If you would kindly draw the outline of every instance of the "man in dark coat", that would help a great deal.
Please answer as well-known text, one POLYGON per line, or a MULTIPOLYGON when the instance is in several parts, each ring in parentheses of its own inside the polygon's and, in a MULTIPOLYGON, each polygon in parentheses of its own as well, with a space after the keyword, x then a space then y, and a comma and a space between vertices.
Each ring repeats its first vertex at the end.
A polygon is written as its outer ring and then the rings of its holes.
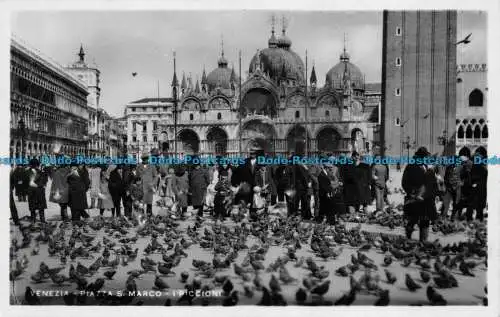
MULTIPOLYGON (((257 163, 257 154, 263 150, 259 146, 254 146, 250 148, 249 156, 246 160, 244 164, 237 167, 234 172, 231 178, 231 185, 238 188, 235 197, 235 203, 238 204, 243 201, 247 204, 252 204, 253 200, 253 189, 256 185, 257 171, 259 167, 257 163)), ((255 218, 256 214, 256 210, 251 207, 250 210, 250 216, 255 218)))
POLYGON ((49 197, 49 201, 59 204, 60 208, 61 218, 64 222, 68 220, 67 209, 69 198, 68 185, 67 181, 67 177, 70 172, 70 168, 64 165, 60 165, 58 169, 53 172, 52 179, 52 183, 49 197))
POLYGON ((32 159, 30 162, 30 173, 29 175, 30 179, 28 193, 28 201, 29 209, 31 214, 32 222, 35 222, 36 218, 36 211, 40 212, 39 213, 40 220, 43 224, 45 221, 45 217, 44 212, 47 207, 46 199, 45 194, 45 190, 48 180, 48 176, 40 167, 40 162, 36 159, 32 159))
POLYGON ((10 199, 10 204, 11 218, 15 225, 19 225, 19 218, 17 209, 14 198, 14 194, 13 194, 15 186, 15 181, 13 175, 15 169, 14 167, 11 171, 10 176, 10 189, 9 193, 10 199))
MULTIPOLYGON (((406 237, 410 239, 416 223, 419 227, 419 241, 427 241, 430 222, 436 219, 437 213, 436 214, 435 198, 437 194, 437 183, 435 171, 423 164, 408 164, 404 170, 402 180, 402 188, 406 193, 404 209, 404 215, 406 219, 406 237)), ((415 152, 414 159, 423 158, 431 155, 425 147, 421 147, 415 152)))
POLYGON ((16 196, 18 197, 18 201, 23 202, 25 202, 27 198, 27 194, 29 186, 29 166, 27 166, 19 165, 15 167, 13 174, 13 180, 15 188, 16 196))
POLYGON ((287 183, 289 186, 285 191, 285 197, 287 202, 288 216, 291 217, 298 215, 299 203, 301 206, 301 214, 303 219, 311 219, 310 202, 308 191, 311 186, 312 186, 310 176, 307 170, 302 165, 296 164, 286 166, 285 176, 287 179, 287 183))
POLYGON ((198 210, 198 216, 203 216, 204 201, 207 188, 210 182, 210 177, 207 169, 206 169, 199 164, 194 164, 191 170, 189 177, 189 191, 191 195, 191 204, 194 208, 198 210))
MULTIPOLYGON (((124 215, 130 219, 132 218, 133 202, 132 196, 130 191, 132 184, 136 181, 137 177, 135 169, 135 166, 131 165, 125 165, 123 169, 123 181, 125 194, 122 197, 124 208, 124 215)), ((108 187, 109 189, 109 184, 108 187)))
POLYGON ((355 212, 359 211, 360 201, 360 190, 361 186, 359 184, 358 173, 362 171, 362 170, 357 171, 357 167, 359 164, 359 154, 355 151, 351 154, 352 164, 347 164, 343 166, 341 170, 341 174, 343 181, 344 185, 343 189, 344 195, 344 202, 349 211, 353 211, 355 212))
POLYGON ((340 183, 338 169, 337 167, 329 164, 323 164, 319 167, 320 171, 317 177, 318 185, 318 194, 319 200, 318 202, 319 212, 316 218, 318 222, 322 222, 325 217, 326 217, 328 224, 335 224, 336 206, 335 202, 339 195, 341 197, 340 188, 340 183))
MULTIPOLYGON (((446 166, 444 180, 446 189, 446 193, 443 197, 442 217, 446 218, 451 204, 452 206, 452 210, 451 219, 453 219, 457 213, 458 208, 461 200, 461 180, 460 178, 462 165, 457 165, 451 164, 446 166)), ((456 160, 460 159, 457 155, 456 160)))
POLYGON ((472 191, 472 182, 471 173, 473 165, 471 158, 471 153, 469 149, 465 147, 459 151, 459 156, 461 160, 460 177, 461 188, 460 191, 460 200, 457 207, 457 218, 460 219, 462 218, 462 213, 464 208, 466 208, 466 214, 471 214, 473 211, 472 200, 473 202, 472 191))
POLYGON ((86 191, 88 187, 86 181, 82 175, 82 171, 77 164, 73 163, 71 165, 71 170, 67 176, 68 190, 69 195, 68 204, 71 210, 71 218, 73 222, 77 222, 81 220, 81 217, 88 218, 88 214, 84 210, 88 208, 86 191))
POLYGON ((123 199, 125 206, 126 195, 125 174, 124 176, 123 166, 119 164, 110 173, 108 186, 113 202, 114 208, 113 212, 113 216, 121 217, 121 203, 123 199))
MULTIPOLYGON (((483 163, 475 162, 471 170, 471 179, 472 187, 471 191, 472 195, 472 208, 468 209, 466 215, 467 221, 472 221, 472 210, 476 210, 476 219, 483 221, 484 219, 484 209, 486 208, 487 196, 487 180, 488 174, 487 165, 483 163)), ((479 147, 475 152, 475 157, 478 157, 482 160, 487 158, 487 152, 483 147, 479 147)))

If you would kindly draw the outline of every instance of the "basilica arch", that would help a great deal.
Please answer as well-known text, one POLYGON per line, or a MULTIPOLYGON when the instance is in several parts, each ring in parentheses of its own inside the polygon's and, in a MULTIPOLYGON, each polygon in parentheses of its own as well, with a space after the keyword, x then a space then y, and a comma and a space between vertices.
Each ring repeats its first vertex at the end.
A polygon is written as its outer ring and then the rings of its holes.
POLYGON ((337 153, 341 149, 342 145, 342 141, 341 134, 337 130, 337 129, 331 126, 326 126, 319 131, 316 136, 317 148, 318 152, 323 153, 337 153))
POLYGON ((208 143, 208 153, 214 153, 217 155, 224 155, 227 153, 228 143, 228 135, 225 130, 220 127, 213 127, 209 129, 209 130, 206 136, 208 143))
POLYGON ((275 152, 275 146, 274 141, 277 137, 277 133, 273 124, 264 120, 257 119, 253 119, 248 121, 243 124, 241 133, 242 145, 242 149, 247 151, 251 146, 255 144, 263 148, 265 153, 271 154, 275 152))
MULTIPOLYGON (((301 124, 296 124, 290 128, 286 136, 287 144, 287 149, 288 153, 294 153, 298 155, 302 155, 305 154, 306 148, 306 141, 308 134, 305 128, 301 124)), ((309 138, 310 140, 310 135, 309 138)))
POLYGON ((199 150, 200 140, 198 135, 195 131, 191 129, 182 129, 178 134, 178 138, 177 138, 180 142, 181 147, 180 147, 179 151, 180 153, 189 154, 195 154, 199 153, 199 150))

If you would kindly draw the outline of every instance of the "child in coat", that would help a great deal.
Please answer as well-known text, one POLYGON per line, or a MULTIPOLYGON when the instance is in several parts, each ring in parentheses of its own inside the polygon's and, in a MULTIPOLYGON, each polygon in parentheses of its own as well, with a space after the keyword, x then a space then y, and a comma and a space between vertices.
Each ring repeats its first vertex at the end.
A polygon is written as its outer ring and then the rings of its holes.
POLYGON ((223 219, 228 216, 230 206, 232 198, 232 191, 229 182, 227 174, 221 174, 217 183, 214 188, 216 193, 214 199, 214 217, 223 219))
POLYGON ((142 202, 143 198, 143 192, 142 181, 140 177, 136 177, 130 187, 130 195, 132 200, 133 212, 134 213, 144 214, 144 207, 142 202))

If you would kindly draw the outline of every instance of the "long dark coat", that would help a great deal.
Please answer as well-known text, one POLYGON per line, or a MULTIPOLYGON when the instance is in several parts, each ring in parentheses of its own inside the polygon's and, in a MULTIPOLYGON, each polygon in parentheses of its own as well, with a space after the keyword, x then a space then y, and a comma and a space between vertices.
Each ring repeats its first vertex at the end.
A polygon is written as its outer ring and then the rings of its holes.
POLYGON ((29 169, 23 166, 17 166, 14 170, 12 177, 13 177, 13 181, 15 189, 16 195, 26 195, 28 191, 29 187, 29 169))
POLYGON ((407 165, 404 171, 402 179, 402 188, 406 193, 404 211, 405 217, 409 219, 424 220, 432 220, 436 219, 437 215, 435 200, 437 193, 437 182, 435 172, 431 169, 426 169, 420 165, 407 165), (423 199, 418 199, 419 197, 423 199))
POLYGON ((45 210, 47 207, 45 188, 47 184, 48 180, 48 175, 42 170, 37 170, 31 169, 29 172, 29 180, 34 179, 33 180, 37 187, 30 186, 28 190, 28 204, 30 210, 45 210))
POLYGON ((360 164, 355 167, 355 172, 356 182, 358 189, 358 204, 362 205, 366 205, 371 203, 371 190, 370 186, 372 181, 372 176, 371 169, 369 165, 361 162, 360 164))
POLYGON ((487 182, 488 172, 486 164, 474 164, 471 170, 472 192, 473 201, 472 204, 473 208, 478 209, 483 209, 486 207, 487 197, 487 182))
POLYGON ((343 180, 343 184, 344 202, 345 204, 350 206, 359 204, 359 188, 357 183, 358 181, 356 177, 355 168, 357 168, 353 165, 345 165, 341 167, 341 176, 343 180))
POLYGON ((76 210, 83 210, 88 209, 87 195, 86 194, 87 186, 84 177, 70 173, 67 178, 67 180, 69 191, 69 202, 68 204, 71 209, 76 210))
POLYGON ((259 184, 259 180, 258 173, 259 166, 256 162, 254 167, 252 169, 251 163, 248 158, 244 164, 239 166, 235 169, 233 174, 231 178, 231 185, 237 187, 235 186, 243 185, 238 192, 235 197, 235 202, 237 203, 242 200, 247 203, 252 203, 253 199, 253 187, 259 184))
POLYGON ((201 167, 199 169, 195 168, 191 170, 189 180, 189 185, 191 196, 191 205, 196 207, 204 205, 204 200, 207 188, 210 182, 210 177, 208 171, 201 167))
POLYGON ((188 202, 189 180, 188 173, 189 172, 185 171, 184 172, 181 176, 181 173, 176 173, 172 178, 172 191, 174 192, 176 199, 179 208, 184 208, 188 206, 188 202))
POLYGON ((126 190, 126 184, 124 179, 125 177, 125 172, 122 168, 121 175, 120 174, 117 169, 114 169, 114 170, 110 172, 109 180, 109 184, 108 185, 111 196, 115 197, 120 196, 120 197, 124 195, 126 190))
POLYGON ((69 167, 61 167, 52 173, 52 181, 49 198, 49 201, 56 203, 63 204, 67 204, 69 199, 69 190, 68 186, 67 177, 70 171, 69 167), (58 192, 61 199, 55 199, 54 196, 58 192))

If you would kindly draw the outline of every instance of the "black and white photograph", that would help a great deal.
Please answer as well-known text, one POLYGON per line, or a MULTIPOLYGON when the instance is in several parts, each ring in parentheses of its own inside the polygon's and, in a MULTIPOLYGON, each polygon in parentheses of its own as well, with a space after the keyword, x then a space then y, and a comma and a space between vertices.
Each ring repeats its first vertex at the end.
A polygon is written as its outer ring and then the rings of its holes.
POLYGON ((482 10, 442 9, 385 9, 373 10, 133 10, 11 11, 8 53, 10 82, 3 85, 10 98, 9 152, 1 158, 9 174, 9 306, 278 306, 398 306, 488 306, 489 221, 488 172, 496 162, 490 146, 488 35, 489 12, 482 10))

